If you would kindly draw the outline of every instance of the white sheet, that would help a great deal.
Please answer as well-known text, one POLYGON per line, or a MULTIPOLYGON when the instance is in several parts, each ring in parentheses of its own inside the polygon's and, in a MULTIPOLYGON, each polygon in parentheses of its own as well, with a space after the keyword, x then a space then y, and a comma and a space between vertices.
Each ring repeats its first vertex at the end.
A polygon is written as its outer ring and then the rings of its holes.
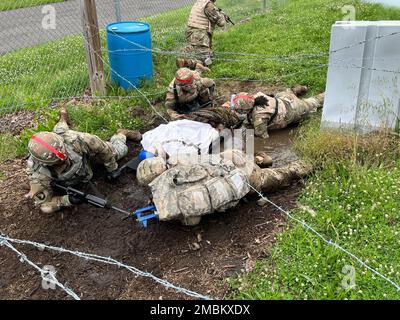
POLYGON ((141 142, 144 149, 145 150, 157 149, 159 153, 165 152, 171 156, 176 156, 186 154, 190 154, 197 155, 199 149, 201 154, 207 154, 211 143, 219 138, 219 132, 210 125, 208 124, 187 120, 178 120, 167 124, 163 124, 152 130, 147 132, 144 134, 141 142))

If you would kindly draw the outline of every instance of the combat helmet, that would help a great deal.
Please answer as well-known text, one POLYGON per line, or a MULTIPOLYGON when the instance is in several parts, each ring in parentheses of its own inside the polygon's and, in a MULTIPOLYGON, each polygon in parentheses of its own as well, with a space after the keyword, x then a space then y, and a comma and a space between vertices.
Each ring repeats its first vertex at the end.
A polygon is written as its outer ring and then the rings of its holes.
POLYGON ((255 98, 243 92, 236 95, 232 95, 231 98, 231 102, 230 104, 232 109, 240 113, 242 112, 246 113, 252 110, 254 106, 254 104, 255 98))
POLYGON ((182 86, 189 85, 193 84, 194 80, 194 72, 188 68, 180 68, 176 73, 175 79, 175 83, 182 86))
POLYGON ((62 138, 58 134, 51 132, 42 132, 33 135, 30 140, 28 146, 28 150, 31 156, 36 160, 46 165, 53 165, 58 163, 67 159, 66 149, 62 138))
POLYGON ((159 176, 164 172, 167 170, 167 164, 165 160, 161 157, 151 157, 153 158, 148 158, 142 161, 139 165, 137 169, 137 179, 139 183, 139 184, 148 186, 153 180, 159 176))

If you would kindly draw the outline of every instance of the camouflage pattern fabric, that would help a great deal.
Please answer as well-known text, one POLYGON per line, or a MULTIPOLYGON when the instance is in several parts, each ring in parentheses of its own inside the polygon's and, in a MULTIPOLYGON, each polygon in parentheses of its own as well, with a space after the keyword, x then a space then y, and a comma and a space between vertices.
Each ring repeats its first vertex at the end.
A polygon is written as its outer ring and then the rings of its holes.
POLYGON ((236 126, 240 122, 240 118, 236 113, 232 112, 228 109, 223 107, 208 107, 197 111, 190 114, 185 117, 187 119, 204 123, 208 123, 214 127, 216 127, 221 124, 228 128, 232 128, 236 126))
POLYGON ((255 191, 250 188, 249 184, 259 192, 272 192, 289 184, 294 180, 302 178, 312 172, 312 167, 306 162, 294 162, 282 168, 270 169, 262 169, 242 152, 238 150, 228 150, 226 152, 208 157, 199 157, 197 162, 189 161, 180 163, 170 168, 152 181, 149 185, 152 191, 154 202, 160 215, 160 220, 180 220, 187 225, 194 225, 199 223, 202 216, 216 212, 224 211, 237 205, 240 199, 244 197, 249 193, 255 191))

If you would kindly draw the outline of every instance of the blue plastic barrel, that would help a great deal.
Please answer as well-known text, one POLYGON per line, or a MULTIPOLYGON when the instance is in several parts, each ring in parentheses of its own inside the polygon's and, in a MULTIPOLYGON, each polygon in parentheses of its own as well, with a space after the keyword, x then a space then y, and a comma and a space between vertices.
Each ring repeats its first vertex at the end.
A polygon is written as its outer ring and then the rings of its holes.
POLYGON ((146 23, 133 21, 119 22, 107 25, 107 39, 109 54, 111 81, 116 84, 126 89, 137 87, 143 79, 151 80, 153 77, 152 44, 151 39, 150 25, 146 23))

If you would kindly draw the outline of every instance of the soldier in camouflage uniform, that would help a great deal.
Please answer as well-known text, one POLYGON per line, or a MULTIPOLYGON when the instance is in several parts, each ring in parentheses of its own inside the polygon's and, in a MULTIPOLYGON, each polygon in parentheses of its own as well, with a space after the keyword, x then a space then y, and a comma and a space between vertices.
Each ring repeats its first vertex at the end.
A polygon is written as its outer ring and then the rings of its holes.
POLYGON ((86 183, 90 181, 93 175, 90 163, 92 161, 98 163, 103 164, 109 174, 118 169, 117 161, 127 155, 128 149, 126 142, 127 138, 137 141, 141 140, 140 132, 127 130, 119 130, 117 134, 112 137, 109 142, 105 142, 95 135, 70 130, 68 124, 68 114, 66 110, 62 109, 59 123, 54 127, 53 132, 43 132, 33 135, 28 145, 28 149, 30 154, 26 171, 30 182, 30 191, 26 197, 34 199, 36 205, 40 206, 41 211, 45 213, 52 213, 59 210, 64 207, 68 207, 74 204, 79 204, 79 199, 74 199, 67 195, 61 197, 53 196, 53 191, 51 184, 53 181, 65 186, 72 186, 81 183, 86 183))
POLYGON ((215 4, 216 0, 197 0, 191 11, 187 25, 186 35, 188 46, 183 51, 184 57, 193 57, 193 59, 189 58, 178 58, 177 63, 178 67, 187 67, 193 69, 198 62, 201 62, 202 64, 207 66, 211 64, 211 59, 213 54, 212 47, 212 39, 215 26, 224 27, 226 23, 226 18, 224 14, 219 11, 215 4))
POLYGON ((271 192, 288 185, 295 179, 299 179, 311 173, 312 167, 307 163, 300 161, 292 163, 285 167, 273 169, 262 169, 242 152, 238 150, 229 150, 221 154, 204 156, 197 159, 181 157, 167 160, 159 157, 144 160, 138 167, 137 176, 139 183, 150 186, 159 217, 161 221, 176 220, 181 220, 184 225, 197 225, 200 221, 202 216, 216 212, 222 212, 237 205, 240 200, 251 192, 271 192))
POLYGON ((203 78, 201 77, 204 67, 198 65, 198 69, 194 71, 187 68, 182 68, 177 71, 176 76, 170 84, 166 98, 165 104, 168 109, 168 113, 171 119, 175 120, 184 118, 184 115, 198 110, 205 107, 212 105, 215 97, 215 82, 208 78, 203 78))
POLYGON ((274 96, 265 94, 260 92, 253 96, 251 96, 246 93, 240 93, 231 97, 231 101, 224 104, 223 106, 229 108, 240 117, 243 122, 251 124, 254 128, 256 137, 268 138, 268 130, 282 129, 293 123, 299 123, 307 118, 310 114, 323 106, 325 94, 323 93, 311 98, 301 99, 297 96, 304 93, 308 90, 303 86, 297 86, 293 88, 279 93, 274 96))

